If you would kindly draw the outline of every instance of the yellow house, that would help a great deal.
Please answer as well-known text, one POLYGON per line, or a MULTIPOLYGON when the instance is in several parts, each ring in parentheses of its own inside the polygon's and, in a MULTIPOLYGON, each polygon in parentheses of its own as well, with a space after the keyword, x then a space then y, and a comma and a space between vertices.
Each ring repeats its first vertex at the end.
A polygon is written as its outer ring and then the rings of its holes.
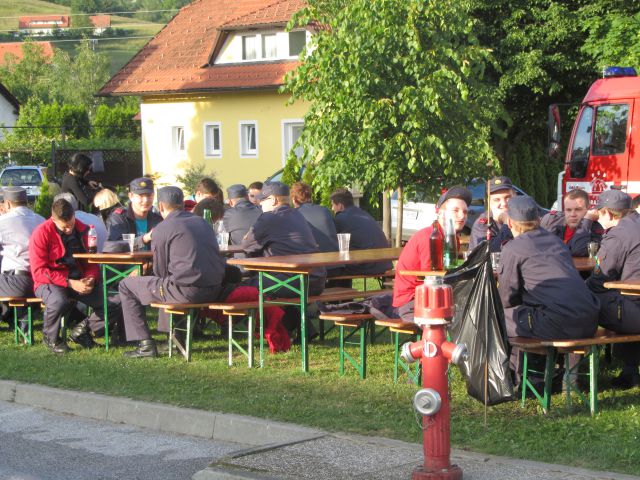
POLYGON ((293 14, 304 6, 303 0, 198 0, 185 7, 102 88, 99 94, 107 96, 136 95, 142 98, 140 109, 144 173, 158 175, 158 185, 175 183, 175 177, 191 166, 203 165, 207 174, 213 174, 223 187, 236 183, 248 184, 257 180, 262 181, 284 165, 285 158, 300 134, 307 107, 301 102, 287 106, 288 97, 277 92, 286 74, 297 67, 299 54, 309 40, 310 32, 305 29, 285 33, 285 26, 293 14))

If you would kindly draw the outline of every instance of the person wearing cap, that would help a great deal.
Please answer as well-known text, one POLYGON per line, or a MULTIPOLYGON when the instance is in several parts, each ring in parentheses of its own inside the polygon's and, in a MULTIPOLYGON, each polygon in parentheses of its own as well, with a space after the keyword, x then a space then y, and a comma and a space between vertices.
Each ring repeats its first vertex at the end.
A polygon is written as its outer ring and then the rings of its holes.
MULTIPOLYGON (((515 238, 503 246, 498 267, 498 290, 504 310, 507 337, 527 337, 545 339, 570 339, 592 337, 597 329, 599 301, 586 286, 575 267, 569 250, 559 237, 540 227, 539 210, 535 201, 526 195, 510 198, 507 213, 507 224, 515 238)), ((518 373, 519 353, 515 350, 512 354, 512 368, 518 373)))
MULTIPOLYGON (((65 339, 59 337, 60 319, 72 310, 76 301, 81 302, 93 309, 92 315, 78 323, 72 330, 69 336, 71 340, 85 348, 92 348, 95 344, 90 332, 104 331, 104 308, 102 290, 98 285, 100 278, 98 265, 74 258, 75 253, 88 253, 87 236, 89 227, 75 218, 75 213, 72 205, 64 199, 59 199, 53 202, 50 218, 36 227, 29 241, 29 255, 31 271, 36 295, 41 298, 45 306, 43 318, 43 342, 53 353, 62 354, 70 351, 65 339)), ((120 305, 115 303, 109 305, 109 318, 115 327, 119 325, 121 317, 120 305)))
POLYGON ((248 192, 245 186, 240 184, 234 184, 227 188, 227 196, 230 208, 226 209, 223 219, 223 224, 225 229, 230 235, 230 241, 231 245, 241 245, 243 239, 251 227, 262 213, 260 207, 253 204, 249 201, 248 192))
MULTIPOLYGON (((393 306, 398 316, 409 321, 413 321, 415 288, 423 283, 418 277, 400 274, 401 271, 426 271, 431 269, 430 252, 430 237, 433 231, 433 224, 420 230, 413 235, 404 247, 396 265, 396 270, 393 288, 393 306)), ((453 218, 455 232, 459 233, 463 230, 467 218, 468 208, 471 203, 472 193, 465 187, 455 186, 443 193, 436 204, 438 225, 444 234, 447 218, 453 218)))
POLYGON ((148 250, 151 239, 151 231, 162 221, 162 217, 152 210, 154 199, 154 183, 150 178, 142 177, 134 180, 130 183, 128 196, 130 200, 127 208, 118 207, 107 217, 106 226, 109 240, 104 248, 108 251, 115 247, 111 242, 122 244, 122 234, 135 234, 134 250, 148 250))
MULTIPOLYGON (((389 248, 389 242, 384 233, 374 218, 362 209, 354 205, 352 193, 347 189, 341 188, 334 191, 330 196, 332 209, 335 214, 336 233, 350 233, 349 249, 353 250, 382 248, 389 248)), ((394 267, 391 261, 348 265, 344 267, 344 275, 369 275, 382 274, 394 267)))
POLYGON ((574 257, 588 257, 588 243, 593 242, 600 242, 604 230, 598 222, 598 215, 597 210, 588 210, 589 204, 589 195, 583 190, 575 189, 565 193, 563 201, 563 212, 551 211, 542 218, 541 227, 546 229, 560 238, 574 257))
POLYGON ((101 217, 78 209, 77 199, 70 193, 60 193, 54 197, 54 201, 61 199, 68 201, 74 209, 76 219, 80 220, 83 223, 88 226, 93 226, 96 232, 97 240, 97 252, 102 253, 107 237, 107 230, 101 217))
MULTIPOLYGON (((31 235, 36 228, 45 221, 43 217, 35 213, 27 207, 27 191, 21 187, 4 187, 4 208, 6 213, 0 217, 0 245, 2 257, 0 280, 0 297, 33 297, 33 282, 30 271, 29 254, 28 248, 31 235)), ((11 311, 3 302, 2 306, 3 318, 12 323, 14 318, 7 317, 11 311)), ((18 316, 21 320, 27 309, 19 309, 18 316)))
MULTIPOLYGON (((248 257, 292 255, 311 253, 318 253, 319 249, 310 227, 300 212, 290 206, 289 187, 281 182, 271 182, 265 184, 257 196, 263 212, 249 230, 243 239, 241 245, 248 257)), ((308 295, 319 295, 324 289, 326 277, 326 270, 322 267, 312 269, 309 278, 308 295)), ((299 314, 289 308, 283 323, 290 333, 299 326, 299 314)), ((297 297, 296 293, 287 288, 280 288, 270 294, 279 297, 297 297)), ((254 275, 247 283, 252 286, 259 287, 258 276, 254 275)), ((281 280, 289 279, 292 274, 282 273, 272 274, 281 280)), ((317 334, 309 322, 306 329, 311 339, 317 334)), ((262 280, 264 289, 274 284, 266 278, 262 280)), ((299 288, 299 282, 294 282, 290 285, 295 288, 299 288)))
POLYGON ((473 249, 484 240, 487 240, 487 230, 489 230, 490 240, 490 252, 500 252, 502 245, 513 238, 510 230, 503 220, 507 210, 507 206, 510 199, 516 196, 511 180, 507 177, 503 176, 499 176, 491 179, 489 183, 489 206, 491 214, 491 220, 487 219, 486 213, 484 213, 477 218, 473 224, 469 241, 469 250, 473 249))
MULTIPOLYGON (((138 347, 132 351, 124 352, 126 357, 157 357, 157 349, 148 327, 145 312, 145 305, 155 302, 200 303, 216 300, 222 290, 222 285, 225 272, 225 260, 220 254, 215 234, 210 224, 200 217, 184 211, 184 196, 182 190, 174 186, 159 188, 158 195, 158 208, 164 220, 152 230, 153 276, 129 277, 120 282, 119 291, 124 313, 124 324, 127 341, 138 341, 138 347)), ((158 331, 169 332, 168 315, 161 311, 158 321, 158 331)))
MULTIPOLYGON (((597 255, 598 262, 592 274, 587 280, 587 285, 600 300, 601 305, 599 322, 602 327, 622 334, 640 334, 640 297, 623 295, 619 291, 605 288, 604 283, 608 281, 639 279, 640 275, 640 214, 631 208, 631 197, 620 190, 607 190, 599 195, 596 205, 599 217, 599 222, 605 230, 597 255)), ((640 346, 637 342, 615 345, 614 354, 623 361, 623 372, 611 382, 613 386, 619 388, 629 388, 640 385, 640 375, 638 369, 640 362, 640 346)))

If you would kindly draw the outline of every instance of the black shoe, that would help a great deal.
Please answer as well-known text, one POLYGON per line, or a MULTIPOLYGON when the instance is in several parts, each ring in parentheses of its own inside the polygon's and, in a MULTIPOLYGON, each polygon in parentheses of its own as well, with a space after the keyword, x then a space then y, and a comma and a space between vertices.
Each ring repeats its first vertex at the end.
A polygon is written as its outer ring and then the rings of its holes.
MULTIPOLYGON (((307 344, 314 342, 319 336, 319 332, 315 332, 311 334, 310 334, 308 338, 307 344)), ((300 345, 301 341, 300 336, 297 336, 292 342, 293 345, 300 345)))
POLYGON ((153 339, 148 339, 146 340, 140 340, 138 344, 138 348, 136 350, 124 352, 124 356, 128 358, 138 358, 149 357, 149 358, 158 356, 158 354, 155 342, 153 339))
POLYGON ((53 353, 58 354, 64 354, 70 351, 66 341, 58 339, 52 340, 45 336, 43 338, 43 342, 53 353))
POLYGON ((612 379, 611 384, 612 388, 623 389, 629 389, 640 386, 640 374, 636 373, 626 374, 628 373, 621 373, 620 375, 612 379))
POLYGON ((91 335, 90 328, 86 319, 76 325, 69 334, 69 338, 75 343, 76 343, 84 348, 92 348, 96 346, 96 344, 91 335))

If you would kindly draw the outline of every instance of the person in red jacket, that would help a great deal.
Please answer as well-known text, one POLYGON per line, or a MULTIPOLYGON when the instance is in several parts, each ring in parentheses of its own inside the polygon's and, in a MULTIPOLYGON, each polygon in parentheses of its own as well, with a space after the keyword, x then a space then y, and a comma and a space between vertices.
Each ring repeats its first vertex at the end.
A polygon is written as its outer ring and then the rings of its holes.
MULTIPOLYGON (((71 340, 86 348, 96 345, 90 333, 104 329, 104 309, 101 291, 97 284, 99 280, 99 269, 97 265, 73 258, 74 253, 87 253, 87 235, 89 227, 76 219, 73 207, 67 200, 59 199, 53 203, 51 217, 35 229, 29 241, 29 255, 35 293, 45 303, 43 334, 43 340, 53 353, 66 353, 69 349, 65 339, 59 339, 60 318, 71 311, 76 300, 93 308, 94 313, 77 324, 70 333, 71 340)), ((109 305, 110 316, 116 324, 122 316, 119 305, 109 305)))

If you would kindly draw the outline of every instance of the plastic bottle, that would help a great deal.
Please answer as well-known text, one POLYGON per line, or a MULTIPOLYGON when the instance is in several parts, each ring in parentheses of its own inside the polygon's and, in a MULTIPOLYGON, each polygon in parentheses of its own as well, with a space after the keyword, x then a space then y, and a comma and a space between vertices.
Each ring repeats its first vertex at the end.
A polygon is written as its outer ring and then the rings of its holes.
POLYGON ((432 231, 429 242, 431 271, 440 271, 444 270, 443 259, 443 249, 444 237, 440 226, 437 219, 432 223, 432 231))
POLYGON ((211 211, 210 209, 204 209, 203 212, 203 218, 206 222, 210 224, 212 223, 211 220, 212 216, 211 211))
POLYGON ((443 254, 444 260, 444 268, 447 269, 454 268, 457 264, 458 259, 457 238, 453 220, 451 217, 445 217, 445 227, 444 250, 443 254))
POLYGON ((97 253, 97 234, 95 229, 93 225, 90 225, 89 232, 88 230, 87 238, 88 252, 91 253, 97 253))

